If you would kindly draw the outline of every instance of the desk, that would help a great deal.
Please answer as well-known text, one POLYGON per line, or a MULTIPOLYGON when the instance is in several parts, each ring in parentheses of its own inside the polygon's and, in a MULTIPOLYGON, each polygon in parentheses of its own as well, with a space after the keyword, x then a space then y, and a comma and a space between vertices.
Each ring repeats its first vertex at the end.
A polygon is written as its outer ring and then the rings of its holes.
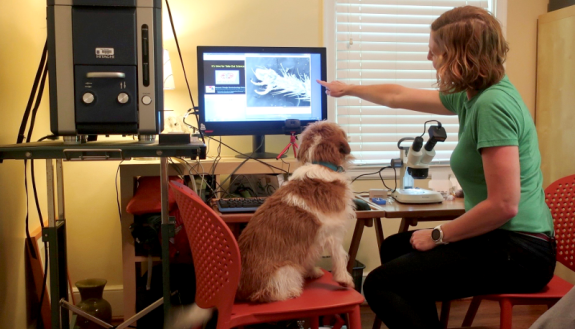
MULTIPOLYGON (((64 201, 63 160, 128 160, 134 157, 160 157, 159 165, 155 166, 156 174, 162 177, 162 227, 169 227, 167 207, 168 203, 167 157, 205 158, 206 146, 198 143, 192 144, 162 145, 155 143, 144 144, 133 141, 93 142, 77 144, 66 144, 61 141, 5 145, 0 145, 0 163, 4 160, 26 160, 45 159, 48 199, 48 226, 44 228, 42 234, 43 240, 49 243, 50 296, 51 310, 51 322, 52 328, 69 328, 69 311, 60 305, 68 302, 67 265, 66 224, 64 201)), ((170 295, 169 280, 164 280, 164 309, 167 314, 170 305, 169 300, 170 295)), ((169 274, 168 247, 162 249, 166 261, 162 263, 164 272, 169 274)), ((166 233, 162 235, 163 245, 168 246, 168 235, 169 229, 165 229, 166 233)))
MULTIPOLYGON (((369 211, 356 211, 357 220, 348 253, 349 257, 347 267, 348 272, 352 272, 354 264, 356 258, 364 228, 373 226, 375 219, 375 224, 376 236, 378 240, 378 245, 380 245, 383 240, 383 235, 380 218, 385 216, 385 211, 376 209, 369 211)), ((236 238, 239 237, 239 224, 249 222, 253 214, 252 213, 234 214, 219 214, 222 218, 230 227, 236 238)))
POLYGON ((460 198, 456 198, 454 201, 445 201, 441 203, 429 204, 403 204, 395 201, 385 206, 386 218, 402 218, 399 230, 399 232, 404 232, 408 230, 410 226, 415 226, 422 221, 435 221, 452 220, 465 213, 464 199, 460 198))

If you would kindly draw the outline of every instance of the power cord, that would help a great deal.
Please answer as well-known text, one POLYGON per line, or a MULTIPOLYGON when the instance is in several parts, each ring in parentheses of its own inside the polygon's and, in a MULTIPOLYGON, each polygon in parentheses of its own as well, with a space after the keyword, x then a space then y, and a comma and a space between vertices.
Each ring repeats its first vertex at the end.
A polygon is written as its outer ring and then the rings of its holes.
MULTIPOLYGON (((186 84, 189 96, 192 104, 192 108, 187 112, 190 113, 192 109, 197 121, 199 128, 199 118, 197 112, 195 111, 196 107, 194 102, 186 72, 182 54, 180 48, 178 39, 174 24, 170 6, 168 0, 165 0, 166 6, 168 13, 170 23, 177 49, 183 71, 184 77, 186 84)), ((199 133, 203 143, 205 144, 205 141, 203 133, 201 130, 196 128, 199 133)))
POLYGON ((394 167, 390 166, 385 166, 387 167, 382 167, 382 168, 375 172, 367 173, 359 175, 356 177, 351 181, 352 183, 354 182, 361 177, 365 176, 370 175, 378 174, 383 184, 388 190, 395 191, 397 188, 397 177, 396 170, 394 167), (394 177, 395 185, 393 190, 387 186, 381 174, 382 171, 389 168, 392 168, 394 171, 394 177))

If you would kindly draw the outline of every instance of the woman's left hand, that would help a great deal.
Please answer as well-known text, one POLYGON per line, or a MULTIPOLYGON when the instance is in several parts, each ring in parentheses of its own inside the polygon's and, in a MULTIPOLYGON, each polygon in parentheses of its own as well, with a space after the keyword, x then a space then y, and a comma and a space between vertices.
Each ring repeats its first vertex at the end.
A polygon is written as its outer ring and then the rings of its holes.
POLYGON ((427 251, 433 249, 436 245, 435 241, 431 238, 431 229, 424 229, 420 230, 414 231, 411 237, 410 242, 413 248, 419 251, 427 251))

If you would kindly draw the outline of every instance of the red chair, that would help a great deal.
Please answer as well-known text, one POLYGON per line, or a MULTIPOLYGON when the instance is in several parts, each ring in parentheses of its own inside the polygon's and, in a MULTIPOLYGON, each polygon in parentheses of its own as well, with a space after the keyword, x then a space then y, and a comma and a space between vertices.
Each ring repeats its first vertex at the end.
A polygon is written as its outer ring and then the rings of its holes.
MULTIPOLYGON (((550 209, 552 214, 557 243, 557 261, 575 272, 574 254, 575 250, 575 175, 571 175, 557 180, 545 189, 545 194, 546 202, 550 209)), ((541 292, 524 294, 498 294, 478 296, 473 297, 472 302, 463 321, 463 327, 470 327, 477 312, 482 299, 498 301, 501 309, 500 324, 501 329, 512 329, 512 309, 514 305, 543 305, 552 306, 568 292, 573 288, 572 284, 555 275, 545 288, 541 292)))
POLYGON ((203 309, 214 308, 218 309, 217 329, 230 328, 252 324, 302 318, 311 318, 312 328, 319 328, 319 315, 334 315, 346 313, 349 315, 349 329, 360 329, 361 325, 359 305, 364 301, 363 296, 353 289, 343 288, 332 279, 332 275, 327 271, 321 278, 306 282, 303 293, 300 297, 281 302, 263 303, 239 303, 234 301, 241 268, 239 247, 232 233, 224 221, 189 188, 177 182, 170 183, 183 219, 192 252, 196 274, 196 304, 203 309))

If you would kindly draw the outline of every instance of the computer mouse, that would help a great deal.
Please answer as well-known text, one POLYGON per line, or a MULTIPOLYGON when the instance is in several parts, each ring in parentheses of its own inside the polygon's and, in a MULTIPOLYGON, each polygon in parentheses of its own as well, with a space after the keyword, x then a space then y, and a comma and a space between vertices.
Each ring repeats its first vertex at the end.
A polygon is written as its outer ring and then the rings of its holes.
POLYGON ((354 201, 356 208, 356 210, 371 210, 371 208, 368 203, 364 200, 355 198, 355 199, 352 200, 354 201))

